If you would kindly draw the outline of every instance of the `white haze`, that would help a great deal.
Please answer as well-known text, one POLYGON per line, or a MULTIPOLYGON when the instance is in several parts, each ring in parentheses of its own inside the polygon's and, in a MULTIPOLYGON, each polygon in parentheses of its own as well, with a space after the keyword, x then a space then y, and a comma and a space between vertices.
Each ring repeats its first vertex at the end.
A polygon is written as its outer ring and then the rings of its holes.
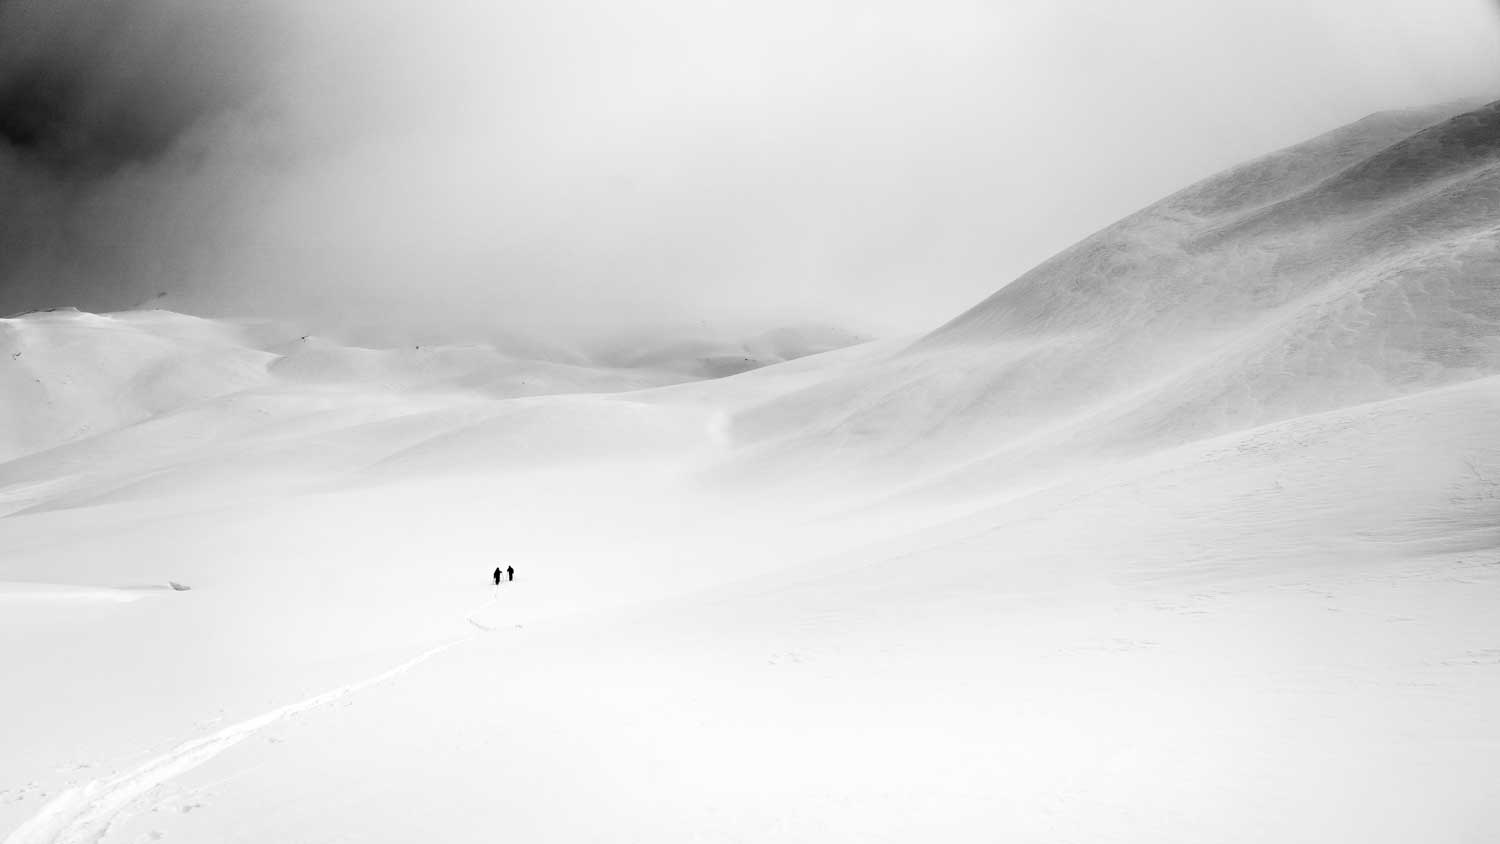
MULTIPOLYGON (((256 14, 160 1, 128 24, 139 28, 186 16, 188 47, 209 53, 241 37, 262 45, 247 64, 189 63, 178 71, 234 94, 207 106, 158 157, 85 175, 29 172, 24 158, 0 161, 22 198, 6 200, 8 217, 34 219, 37 236, 11 225, 0 303, 11 309, 63 304, 102 310, 153 302, 196 313, 479 322, 570 335, 699 318, 824 318, 859 330, 910 331, 933 326, 1088 232, 1207 173, 1381 109, 1491 93, 1500 64, 1493 6, 1476 0, 1439 4, 1415 0, 1203 3, 1178 0, 1082 7, 1044 2, 725 2, 564 0, 318 3, 263 0, 256 14)), ((154 61, 146 49, 120 60, 131 69, 154 61)), ((131 74, 115 72, 110 86, 130 86, 131 74)))

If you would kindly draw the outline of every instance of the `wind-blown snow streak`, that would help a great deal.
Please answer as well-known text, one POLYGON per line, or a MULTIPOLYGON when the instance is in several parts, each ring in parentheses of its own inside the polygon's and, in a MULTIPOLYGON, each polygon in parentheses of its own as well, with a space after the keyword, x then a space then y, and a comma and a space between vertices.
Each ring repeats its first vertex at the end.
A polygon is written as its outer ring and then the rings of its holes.
POLYGON ((211 735, 190 741, 121 773, 63 791, 50 801, 34 816, 15 830, 5 839, 4 844, 65 844, 102 841, 117 816, 139 797, 152 789, 205 763, 260 731, 280 721, 328 704, 394 678, 430 658, 472 638, 464 637, 436 647, 379 674, 270 711, 222 729, 211 735))

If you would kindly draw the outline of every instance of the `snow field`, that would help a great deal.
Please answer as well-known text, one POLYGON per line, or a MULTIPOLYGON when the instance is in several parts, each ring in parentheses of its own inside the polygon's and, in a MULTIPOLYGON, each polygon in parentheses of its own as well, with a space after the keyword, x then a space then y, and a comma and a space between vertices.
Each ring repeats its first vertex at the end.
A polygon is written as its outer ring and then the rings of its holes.
POLYGON ((1500 287, 1495 246, 1497 109, 1382 115, 1196 185, 1082 242, 926 338, 835 351, 713 381, 671 384, 688 343, 634 369, 518 359, 491 349, 367 349, 281 337, 181 315, 34 315, 4 322, 4 342, 30 360, 6 377, 0 489, 0 749, 0 827, 12 841, 849 841, 1483 842, 1500 828, 1500 720, 1500 287), (493 589, 490 569, 511 564, 518 580, 493 589), (173 579, 192 591, 135 589, 173 579), (32 400, 42 374, 52 405, 32 400))

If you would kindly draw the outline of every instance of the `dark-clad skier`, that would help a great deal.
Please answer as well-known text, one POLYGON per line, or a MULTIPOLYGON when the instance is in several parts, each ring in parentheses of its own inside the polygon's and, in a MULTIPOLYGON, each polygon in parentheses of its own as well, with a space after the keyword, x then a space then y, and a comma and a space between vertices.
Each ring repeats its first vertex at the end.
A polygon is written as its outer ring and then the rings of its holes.
POLYGON ((499 567, 496 567, 493 574, 494 582, 497 587, 501 583, 502 571, 499 567))
MULTIPOLYGON (((510 566, 506 567, 507 579, 509 581, 513 581, 514 577, 514 568, 510 566)), ((497 579, 498 577, 498 569, 497 571, 497 579)))

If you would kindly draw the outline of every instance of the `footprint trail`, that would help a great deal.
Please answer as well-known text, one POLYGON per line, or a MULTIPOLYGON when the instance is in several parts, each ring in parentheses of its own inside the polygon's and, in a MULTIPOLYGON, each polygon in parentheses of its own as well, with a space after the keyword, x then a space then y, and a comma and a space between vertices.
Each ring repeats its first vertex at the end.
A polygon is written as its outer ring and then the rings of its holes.
POLYGON ((184 743, 170 751, 120 773, 63 791, 43 806, 39 812, 8 835, 3 844, 76 844, 102 841, 117 817, 137 799, 152 789, 203 764, 261 730, 287 718, 331 703, 393 678, 438 654, 472 639, 472 634, 438 646, 379 674, 270 711, 224 728, 210 735, 184 743))

